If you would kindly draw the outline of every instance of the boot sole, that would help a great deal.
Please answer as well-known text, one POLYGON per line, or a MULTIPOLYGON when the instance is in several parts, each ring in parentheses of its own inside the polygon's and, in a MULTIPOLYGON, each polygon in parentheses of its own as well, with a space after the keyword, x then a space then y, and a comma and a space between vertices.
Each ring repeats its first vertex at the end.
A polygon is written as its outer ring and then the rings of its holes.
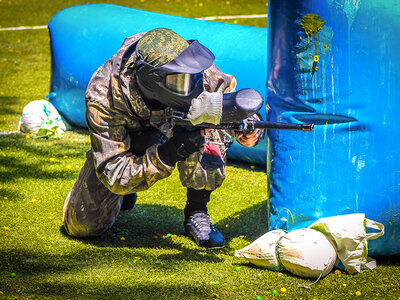
POLYGON ((187 232, 186 231, 184 235, 192 239, 196 244, 197 245, 200 247, 212 250, 217 249, 221 249, 225 247, 225 244, 224 244, 220 246, 208 247, 197 242, 195 238, 194 239, 193 235, 187 232))

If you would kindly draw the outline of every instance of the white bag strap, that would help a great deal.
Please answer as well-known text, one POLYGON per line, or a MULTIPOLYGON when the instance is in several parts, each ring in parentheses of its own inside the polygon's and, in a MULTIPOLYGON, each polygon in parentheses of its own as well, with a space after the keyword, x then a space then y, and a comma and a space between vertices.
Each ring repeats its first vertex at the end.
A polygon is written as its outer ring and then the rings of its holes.
POLYGON ((366 218, 365 221, 365 227, 371 228, 374 229, 379 230, 379 232, 369 233, 366 234, 367 241, 368 240, 376 239, 384 234, 384 226, 383 224, 366 218))

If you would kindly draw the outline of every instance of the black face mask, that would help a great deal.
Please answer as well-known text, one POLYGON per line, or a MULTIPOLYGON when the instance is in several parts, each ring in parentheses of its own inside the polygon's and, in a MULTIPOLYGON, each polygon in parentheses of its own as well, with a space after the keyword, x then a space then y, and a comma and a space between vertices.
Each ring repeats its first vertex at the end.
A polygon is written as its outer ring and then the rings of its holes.
POLYGON ((173 60, 159 67, 154 67, 143 61, 141 56, 137 53, 138 58, 135 64, 135 78, 140 91, 143 97, 149 100, 157 101, 166 106, 186 113, 189 109, 192 99, 198 97, 203 91, 203 71, 211 66, 215 58, 212 52, 196 40, 190 40, 190 45, 173 60))

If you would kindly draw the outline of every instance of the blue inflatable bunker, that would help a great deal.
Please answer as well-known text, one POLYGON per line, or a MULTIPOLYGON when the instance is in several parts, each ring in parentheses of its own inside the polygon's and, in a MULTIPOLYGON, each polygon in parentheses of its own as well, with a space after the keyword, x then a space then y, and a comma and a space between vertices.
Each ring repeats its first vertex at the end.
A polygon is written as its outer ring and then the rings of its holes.
MULTIPOLYGON (((214 53, 216 58, 215 63, 223 72, 234 75, 238 83, 237 89, 248 88, 254 88, 265 96, 265 87, 267 67, 267 29, 199 20, 150 12, 108 4, 91 4, 70 7, 59 12, 54 16, 49 24, 52 56, 52 72, 50 100, 66 120, 76 126, 86 127, 84 94, 88 83, 93 73, 117 51, 126 37, 139 32, 146 32, 152 29, 160 27, 170 28, 186 39, 197 39, 214 53)), ((235 143, 227 153, 230 158, 266 165, 266 139, 257 146, 250 149, 235 143)), ((260 111, 265 119, 265 107, 260 111)))
POLYGON ((383 255, 400 254, 400 141, 399 137, 400 89, 400 40, 398 36, 400 28, 400 6, 397 0, 376 1, 372 0, 354 1, 313 0, 291 1, 269 0, 269 63, 267 100, 271 108, 269 115, 270 121, 295 122, 309 122, 315 124, 315 132, 300 135, 294 132, 269 131, 269 157, 268 161, 270 208, 270 229, 277 228, 292 229, 304 227, 322 217, 358 212, 385 225, 385 236, 369 242, 370 255, 383 255))

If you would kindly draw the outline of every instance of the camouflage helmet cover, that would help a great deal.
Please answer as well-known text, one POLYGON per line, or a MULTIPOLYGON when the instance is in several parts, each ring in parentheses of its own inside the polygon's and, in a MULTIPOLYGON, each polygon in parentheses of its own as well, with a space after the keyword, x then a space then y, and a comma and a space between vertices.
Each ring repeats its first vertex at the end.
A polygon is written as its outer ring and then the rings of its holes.
POLYGON ((189 46, 188 42, 172 30, 164 28, 156 28, 146 33, 140 40, 137 47, 138 52, 142 57, 145 62, 155 67, 163 65, 171 61, 181 53, 185 49, 189 46))

